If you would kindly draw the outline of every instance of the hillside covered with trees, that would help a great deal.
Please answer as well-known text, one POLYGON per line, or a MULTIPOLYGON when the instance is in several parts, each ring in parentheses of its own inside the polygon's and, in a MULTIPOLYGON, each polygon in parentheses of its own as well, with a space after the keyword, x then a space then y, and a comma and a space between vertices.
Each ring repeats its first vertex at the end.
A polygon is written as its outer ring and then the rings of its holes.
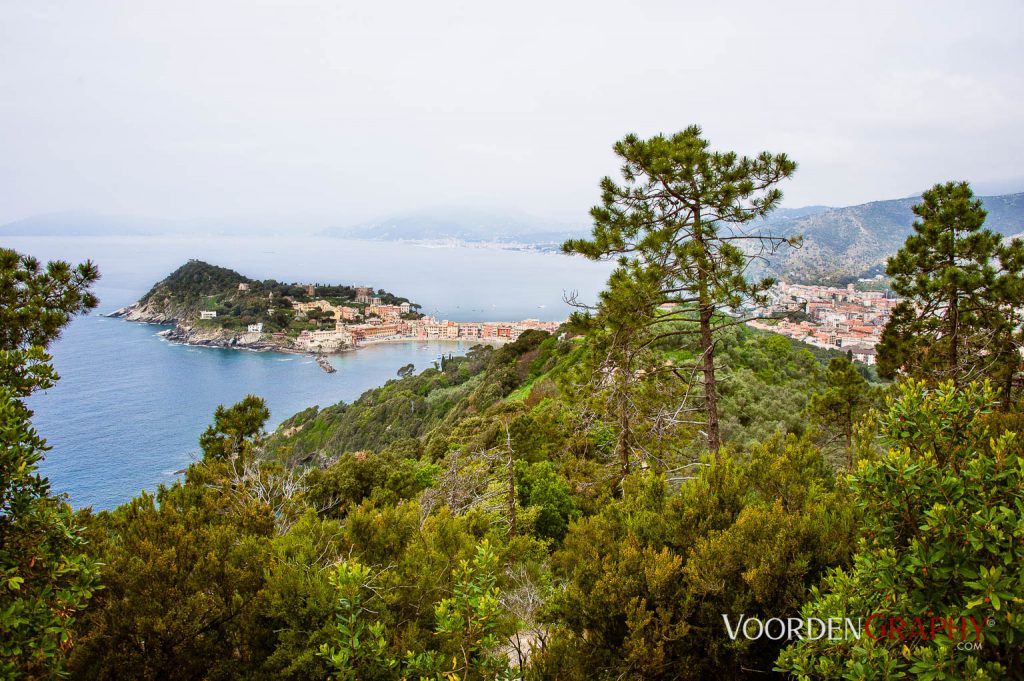
POLYGON ((565 250, 618 263, 596 306, 582 309, 555 335, 531 331, 501 348, 480 347, 421 371, 402 366, 395 379, 352 402, 305 410, 267 434, 268 409, 257 395, 217 409, 184 479, 108 512, 73 512, 34 471, 46 445, 32 430, 24 396, 55 381, 45 349, 70 317, 92 308, 93 266, 40 265, 9 251, 2 252, 0 318, 8 332, 0 349, 3 487, 0 496, 0 673, 10 678, 265 679, 949 679, 1021 679, 1024 668, 1024 454, 1020 397, 1024 245, 995 238, 984 226, 985 212, 966 184, 937 185, 914 208, 914 232, 887 267, 906 304, 893 316, 879 349, 885 382, 840 354, 815 353, 778 335, 751 331, 736 311, 742 302, 761 298, 772 282, 746 277, 752 259, 792 247, 797 240, 749 230, 782 200, 779 185, 797 169, 783 153, 747 157, 712 150, 698 127, 669 136, 626 137, 614 147, 623 164, 622 180, 604 178, 591 238, 566 242, 565 250))

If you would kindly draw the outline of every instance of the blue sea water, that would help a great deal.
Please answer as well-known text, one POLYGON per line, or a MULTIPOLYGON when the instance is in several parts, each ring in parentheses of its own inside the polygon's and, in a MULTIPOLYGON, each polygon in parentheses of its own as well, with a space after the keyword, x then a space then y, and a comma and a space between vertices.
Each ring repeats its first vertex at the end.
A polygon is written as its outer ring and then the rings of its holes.
MULTIPOLYGON (((464 354, 468 346, 454 342, 414 342, 376 345, 330 357, 338 372, 328 375, 306 356, 193 347, 168 343, 155 335, 162 327, 128 322, 93 314, 75 319, 50 350, 61 379, 55 387, 30 397, 34 426, 52 447, 41 467, 56 492, 67 493, 73 506, 111 509, 139 493, 176 480, 176 472, 198 456, 198 439, 219 404, 233 404, 249 393, 263 396, 271 410, 270 428, 302 409, 356 399, 362 392, 394 378, 398 368, 410 363, 423 371, 442 353, 464 354)), ((102 273, 100 314, 128 304, 190 256, 233 268, 253 277, 300 281, 372 284, 420 302, 428 312, 455 320, 563 319, 570 309, 563 299, 573 290, 591 301, 607 276, 608 266, 555 255, 460 248, 423 248, 411 245, 317 239, 178 239, 166 238, 25 238, 4 238, 3 245, 44 259, 95 260, 102 273)))

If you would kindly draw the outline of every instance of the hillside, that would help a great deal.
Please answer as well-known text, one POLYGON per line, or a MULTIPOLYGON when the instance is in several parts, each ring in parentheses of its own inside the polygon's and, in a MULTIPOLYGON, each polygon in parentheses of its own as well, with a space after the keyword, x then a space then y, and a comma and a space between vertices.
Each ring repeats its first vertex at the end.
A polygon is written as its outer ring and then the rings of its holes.
MULTIPOLYGON (((480 345, 464 356, 445 360, 445 365, 369 390, 354 402, 308 409, 283 422, 267 443, 268 452, 293 464, 336 459, 345 453, 399 451, 408 456, 439 458, 456 446, 475 451, 495 445, 500 416, 512 416, 512 444, 522 454, 537 446, 545 451, 566 434, 562 433, 545 444, 535 431, 548 419, 554 419, 566 402, 580 399, 569 387, 576 382, 573 372, 582 360, 584 345, 536 331, 527 331, 514 343, 496 349, 480 345)), ((728 379, 723 381, 722 422, 724 437, 734 447, 750 447, 764 431, 803 432, 803 410, 809 395, 822 388, 822 368, 841 352, 820 349, 774 334, 739 326, 722 341, 721 362, 728 379)), ((679 360, 684 352, 667 350, 665 358, 679 360)), ((878 378, 869 367, 859 369, 874 381, 878 378)))
MULTIPOLYGON (((803 247, 785 252, 771 264, 772 273, 789 281, 800 283, 809 282, 843 283, 858 276, 877 273, 883 270, 885 260, 899 249, 911 231, 915 217, 910 209, 921 197, 909 197, 901 199, 873 202, 855 206, 826 209, 802 215, 784 214, 774 215, 764 224, 774 232, 785 236, 804 235, 803 247)), ((985 225, 990 229, 1004 235, 1014 235, 1024 230, 1024 193, 981 198, 988 215, 985 225)))
MULTIPOLYGON (((358 290, 355 286, 330 284, 284 283, 271 279, 261 281, 249 278, 233 270, 196 260, 190 260, 156 284, 134 304, 115 311, 111 316, 139 322, 176 325, 172 338, 193 344, 227 346, 242 345, 257 349, 278 347, 305 330, 334 329, 334 319, 315 310, 297 313, 293 304, 321 300, 363 309, 365 304, 356 301, 358 290), (251 324, 261 324, 262 331, 254 334, 247 331, 251 324), (203 318, 202 312, 214 313, 211 318, 203 318), (279 333, 278 339, 270 339, 273 333, 279 333)), ((398 305, 411 301, 383 290, 368 289, 385 305, 398 305)))

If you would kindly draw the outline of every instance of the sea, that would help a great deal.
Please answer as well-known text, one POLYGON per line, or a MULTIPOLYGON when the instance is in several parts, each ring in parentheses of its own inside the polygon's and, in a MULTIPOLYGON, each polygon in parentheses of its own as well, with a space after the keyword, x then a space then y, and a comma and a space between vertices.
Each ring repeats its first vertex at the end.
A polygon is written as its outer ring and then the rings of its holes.
POLYGON ((420 303, 425 314, 458 321, 562 320, 574 309, 568 301, 594 302, 610 271, 610 265, 558 254, 455 246, 433 247, 410 243, 363 241, 310 237, 138 237, 3 237, 1 245, 44 260, 94 261, 103 275, 95 290, 101 300, 98 310, 74 320, 50 349, 60 380, 55 387, 32 395, 33 425, 52 448, 40 466, 56 493, 65 494, 74 508, 113 509, 141 492, 175 482, 183 468, 199 457, 198 439, 218 405, 231 405, 251 393, 265 398, 271 412, 269 430, 304 408, 352 401, 365 391, 395 378, 397 370, 411 362, 419 372, 433 365, 441 355, 466 353, 468 344, 451 341, 415 341, 374 345, 329 357, 337 372, 328 375, 309 356, 196 347, 169 343, 155 334, 167 327, 134 323, 102 316, 137 300, 154 284, 190 258, 232 268, 251 278, 301 282, 372 285, 420 303))

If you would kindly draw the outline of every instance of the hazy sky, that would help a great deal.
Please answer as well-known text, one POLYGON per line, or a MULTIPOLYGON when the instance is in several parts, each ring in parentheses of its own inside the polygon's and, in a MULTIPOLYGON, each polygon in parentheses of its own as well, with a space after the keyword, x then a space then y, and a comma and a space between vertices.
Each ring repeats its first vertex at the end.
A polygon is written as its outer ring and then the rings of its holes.
POLYGON ((0 223, 40 213, 67 211, 205 219, 221 216, 289 216, 336 224, 439 204, 511 205, 553 219, 583 222, 601 176, 618 171, 610 146, 625 133, 672 132, 698 122, 718 149, 787 151, 801 166, 785 189, 789 207, 817 203, 840 205, 909 195, 938 181, 969 178, 983 194, 1024 189, 1024 2, 1004 2, 766 2, 444 1, 198 1, 0 0, 0 223))

